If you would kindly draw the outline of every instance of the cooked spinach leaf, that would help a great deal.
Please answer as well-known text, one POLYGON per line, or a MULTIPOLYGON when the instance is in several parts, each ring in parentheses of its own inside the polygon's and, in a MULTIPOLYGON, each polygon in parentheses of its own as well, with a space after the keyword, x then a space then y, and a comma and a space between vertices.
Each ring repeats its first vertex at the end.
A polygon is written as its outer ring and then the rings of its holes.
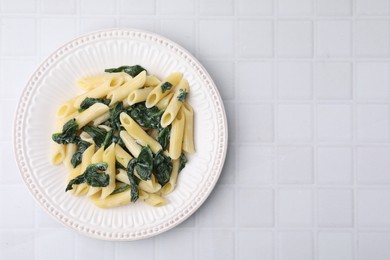
POLYGON ((137 76, 140 73, 145 70, 146 71, 142 66, 138 65, 133 65, 135 66, 121 66, 117 68, 113 68, 105 69, 105 72, 112 73, 120 72, 124 72, 128 74, 133 77, 137 76))
POLYGON ((163 150, 165 150, 167 149, 170 138, 170 129, 167 125, 167 127, 160 129, 157 137, 157 141, 161 144, 163 150))
POLYGON ((111 101, 110 99, 94 98, 90 98, 88 97, 84 99, 80 105, 79 113, 87 109, 91 106, 95 104, 96 103, 102 103, 106 105, 109 105, 111 101))
POLYGON ((120 131, 121 128, 120 115, 125 110, 123 106, 123 102, 118 102, 111 108, 109 113, 110 117, 111 126, 114 131, 120 131))
POLYGON ((129 189, 130 189, 131 186, 127 184, 124 185, 115 189, 111 194, 112 195, 120 193, 125 191, 129 189))
POLYGON ((182 89, 179 90, 179 95, 177 97, 178 100, 184 103, 186 100, 188 94, 189 93, 182 89))
POLYGON ((105 130, 100 128, 96 126, 86 126, 82 129, 86 132, 92 137, 96 145, 99 147, 104 143, 107 133, 105 130))
POLYGON ((109 131, 108 132, 105 137, 103 144, 104 149, 106 149, 112 144, 114 135, 113 129, 112 129, 109 131))
POLYGON ((79 139, 77 142, 77 146, 78 146, 77 150, 73 155, 71 159, 71 163, 74 168, 82 162, 82 155, 87 148, 92 144, 83 140, 79 139))
POLYGON ((161 85, 162 93, 164 93, 168 90, 172 88, 173 85, 169 82, 165 82, 161 85))
POLYGON ((153 166, 153 154, 151 150, 148 146, 143 146, 139 155, 136 162, 135 169, 142 180, 149 180, 151 177, 153 166))
POLYGON ((163 187, 169 180, 171 175, 172 169, 172 162, 170 157, 163 154, 163 150, 160 150, 155 156, 154 161, 154 165, 155 175, 157 179, 157 180, 163 187))
POLYGON ((184 153, 182 153, 180 157, 179 170, 179 174, 184 167, 185 169, 186 164, 188 161, 184 153))
POLYGON ((132 106, 127 109, 127 112, 140 126, 148 128, 158 128, 160 127, 160 123, 161 117, 164 111, 165 110, 160 111, 157 107, 147 108, 146 107, 144 101, 143 103, 139 103, 132 106))
POLYGON ((131 195, 131 202, 136 202, 139 196, 138 184, 135 179, 136 179, 136 176, 134 174, 134 169, 138 159, 134 158, 129 161, 126 171, 131 187, 131 191, 130 189, 131 195))
POLYGON ((85 183, 93 187, 105 187, 109 184, 109 180, 110 178, 108 174, 103 173, 101 173, 107 169, 107 163, 98 163, 94 164, 90 164, 86 169, 83 174, 82 174, 71 180, 67 186, 65 191, 72 190, 74 184, 78 184, 85 183))
POLYGON ((75 119, 71 119, 66 123, 64 125, 61 133, 54 133, 52 136, 53 141, 57 142, 55 143, 63 144, 74 143, 76 140, 78 128, 78 125, 75 119))

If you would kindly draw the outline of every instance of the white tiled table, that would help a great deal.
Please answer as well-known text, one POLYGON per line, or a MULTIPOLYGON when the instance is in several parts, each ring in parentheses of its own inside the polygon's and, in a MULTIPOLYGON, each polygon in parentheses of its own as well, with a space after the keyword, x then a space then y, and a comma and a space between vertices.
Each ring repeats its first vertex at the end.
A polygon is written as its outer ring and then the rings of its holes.
POLYGON ((132 258, 155 259, 204 259, 351 260, 390 260, 390 0, 225 0, 129 0, 0 0, 0 251, 0 259, 128 259, 132 258), (108 242, 90 239, 65 228, 47 216, 33 200, 21 180, 13 158, 12 145, 12 123, 18 97, 28 77, 43 58, 65 42, 80 34, 108 27, 134 27, 156 32, 168 37, 190 50, 207 68, 216 82, 224 100, 229 122, 230 139, 226 164, 220 180, 211 196, 196 214, 175 229, 153 238, 134 242, 108 242))

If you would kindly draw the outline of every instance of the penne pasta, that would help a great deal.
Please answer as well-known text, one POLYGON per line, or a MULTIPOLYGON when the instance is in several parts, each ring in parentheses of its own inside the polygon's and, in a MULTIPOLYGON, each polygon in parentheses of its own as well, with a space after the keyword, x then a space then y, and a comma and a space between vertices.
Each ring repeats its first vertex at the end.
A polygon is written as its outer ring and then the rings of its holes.
POLYGON ((166 195, 172 192, 175 188, 179 171, 179 159, 172 161, 172 170, 170 178, 168 183, 167 183, 162 187, 161 192, 162 195, 166 195))
POLYGON ((145 87, 147 88, 139 89, 135 90, 131 92, 128 96, 126 100, 128 105, 133 105, 137 103, 144 102, 149 94, 154 88, 155 87, 145 87))
POLYGON ((73 165, 71 163, 71 159, 73 155, 76 151, 77 150, 77 146, 76 144, 70 143, 65 145, 65 156, 63 160, 63 164, 69 169, 71 170, 73 169, 73 165))
POLYGON ((70 100, 69 100, 65 103, 61 105, 57 111, 56 117, 60 119, 70 115, 77 111, 77 107, 76 109, 74 106, 75 99, 74 98, 70 100))
POLYGON ((167 200, 160 196, 155 194, 149 194, 149 195, 144 201, 149 204, 156 207, 165 205, 166 203, 167 205, 167 200))
POLYGON ((105 113, 100 116, 96 118, 91 121, 93 126, 99 125, 103 123, 109 119, 110 117, 109 112, 107 112, 105 113))
MULTIPOLYGON (((137 144, 134 138, 129 135, 128 132, 124 131, 121 131, 120 133, 120 137, 128 150, 135 158, 137 158, 141 151, 141 149, 140 145, 137 144)), ((127 166, 126 164, 125 168, 127 166)))
POLYGON ((123 149, 120 145, 116 145, 115 148, 115 153, 116 161, 120 163, 122 166, 126 168, 127 167, 129 162, 133 157, 123 149))
POLYGON ((174 94, 174 93, 171 92, 171 93, 166 96, 159 101, 156 105, 156 107, 160 110, 161 110, 165 109, 168 105, 174 94))
POLYGON ((53 147, 52 146, 51 157, 51 162, 53 165, 57 165, 62 163, 64 161, 66 153, 65 145, 61 144, 55 143, 53 147))
POLYGON ((146 108, 150 108, 156 105, 159 101, 170 93, 175 86, 179 83, 183 76, 181 72, 175 72, 171 74, 164 80, 164 83, 162 83, 155 87, 148 96, 146 100, 146 108), (167 83, 171 86, 168 88, 164 88, 166 82, 167 83))
POLYGON ((146 78, 144 86, 146 87, 153 86, 153 87, 158 85, 162 82, 154 75, 150 75, 146 76, 146 78))
POLYGON ((104 151, 103 156, 103 162, 106 162, 108 166, 106 171, 106 175, 107 173, 109 177, 109 182, 108 186, 102 188, 101 199, 103 199, 107 197, 112 193, 115 188, 115 178, 116 174, 115 159, 115 143, 113 143, 104 151))
MULTIPOLYGON (((101 147, 94 153, 91 159, 91 163, 98 163, 103 161, 103 157, 104 149, 105 148, 101 147)), ((89 197, 100 192, 102 188, 100 187, 91 187, 93 186, 89 187, 87 195, 89 197)))
POLYGON ((186 79, 182 79, 177 86, 173 96, 168 105, 161 118, 161 126, 164 128, 171 124, 174 119, 185 101, 186 96, 189 92, 189 85, 187 80, 186 79), (184 95, 184 100, 182 100, 183 98, 184 95))
POLYGON ((107 98, 111 100, 110 106, 120 101, 123 101, 131 92, 144 86, 144 85, 146 78, 146 71, 143 71, 140 73, 135 77, 121 86, 111 91, 107 94, 107 98))
POLYGON ((96 103, 81 113, 76 117, 76 121, 78 124, 79 129, 83 127, 95 119, 109 111, 109 107, 101 103, 96 103))
POLYGON ((84 78, 78 80, 77 83, 78 87, 84 90, 90 90, 95 88, 99 86, 104 83, 107 79, 108 76, 105 73, 104 75, 100 75, 84 78))
POLYGON ((182 150, 183 135, 184 133, 185 118, 184 114, 182 110, 180 110, 175 119, 172 123, 171 133, 171 137, 169 147, 169 154, 172 159, 177 159, 180 157, 182 150))
POLYGON ((187 103, 184 103, 182 107, 182 111, 184 112, 185 119, 185 123, 182 148, 182 150, 191 154, 195 152, 194 139, 194 115, 192 107, 186 102, 187 103))
POLYGON ((120 115, 120 120, 123 126, 126 130, 128 134, 138 141, 138 142, 144 146, 148 145, 154 153, 156 153, 160 150, 162 149, 161 145, 155 140, 146 133, 130 116, 125 113, 122 112, 120 115))
MULTIPOLYGON (((82 155, 81 167, 80 174, 83 174, 87 168, 91 163, 92 156, 93 156, 95 152, 95 148, 94 145, 90 145, 84 152, 82 155)), ((77 195, 82 195, 86 193, 87 193, 89 186, 85 183, 81 183, 83 184, 76 185, 76 187, 74 187, 74 194, 77 195)))

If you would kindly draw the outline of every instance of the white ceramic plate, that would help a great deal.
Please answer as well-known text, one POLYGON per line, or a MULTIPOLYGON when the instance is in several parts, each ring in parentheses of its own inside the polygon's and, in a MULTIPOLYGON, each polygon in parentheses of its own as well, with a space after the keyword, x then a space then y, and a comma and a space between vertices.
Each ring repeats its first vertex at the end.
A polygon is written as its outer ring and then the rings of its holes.
POLYGON ((136 240, 156 235, 173 227, 188 218, 206 199, 215 185, 222 169, 227 147, 227 122, 221 98, 210 76, 197 60, 186 50, 170 40, 152 33, 131 29, 113 29, 92 33, 73 40, 48 57, 30 79, 20 99, 15 120, 14 139, 15 153, 21 174, 27 186, 35 198, 46 211, 60 222, 82 233, 96 238, 112 240, 136 240), (62 166, 54 166, 50 164, 49 152, 52 145, 51 134, 54 130, 55 120, 55 112, 60 104, 82 92, 76 87, 75 79, 101 73, 106 68, 138 64, 146 68, 149 73, 155 74, 161 78, 174 71, 181 71, 189 82, 191 89, 188 102, 193 106, 195 114, 195 143, 197 152, 189 157, 189 162, 184 170, 180 174, 176 190, 166 197, 170 203, 162 207, 152 207, 142 202, 111 209, 101 209, 96 207, 86 197, 75 197, 64 192, 68 171, 62 166))

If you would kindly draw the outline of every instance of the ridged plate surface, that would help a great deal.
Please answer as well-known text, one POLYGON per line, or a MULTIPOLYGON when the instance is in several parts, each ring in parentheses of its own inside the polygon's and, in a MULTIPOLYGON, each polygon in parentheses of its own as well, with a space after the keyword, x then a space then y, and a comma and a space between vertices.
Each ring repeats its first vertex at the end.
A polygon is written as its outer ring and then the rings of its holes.
POLYGON ((106 240, 134 240, 149 237, 168 230, 186 219, 203 203, 215 185, 222 169, 227 147, 227 125, 225 113, 221 99, 216 87, 206 71, 195 58, 180 46, 165 38, 152 33, 131 29, 113 29, 97 32, 80 37, 65 45, 46 59, 33 75, 27 85, 20 99, 15 119, 14 140, 16 158, 24 181, 35 198, 46 211, 62 223, 86 235, 106 240), (64 192, 68 171, 62 166, 54 166, 50 165, 51 134, 54 130, 55 122, 55 112, 60 104, 82 92, 75 86, 76 79, 102 73, 105 68, 126 65, 140 64, 151 73, 163 78, 173 71, 181 71, 189 82, 191 87, 189 102, 193 106, 195 115, 195 143, 197 152, 189 157, 189 163, 179 176, 178 185, 174 192, 167 196, 169 204, 162 207, 152 207, 142 202, 111 209, 102 209, 95 207, 86 197, 74 197, 64 192))

